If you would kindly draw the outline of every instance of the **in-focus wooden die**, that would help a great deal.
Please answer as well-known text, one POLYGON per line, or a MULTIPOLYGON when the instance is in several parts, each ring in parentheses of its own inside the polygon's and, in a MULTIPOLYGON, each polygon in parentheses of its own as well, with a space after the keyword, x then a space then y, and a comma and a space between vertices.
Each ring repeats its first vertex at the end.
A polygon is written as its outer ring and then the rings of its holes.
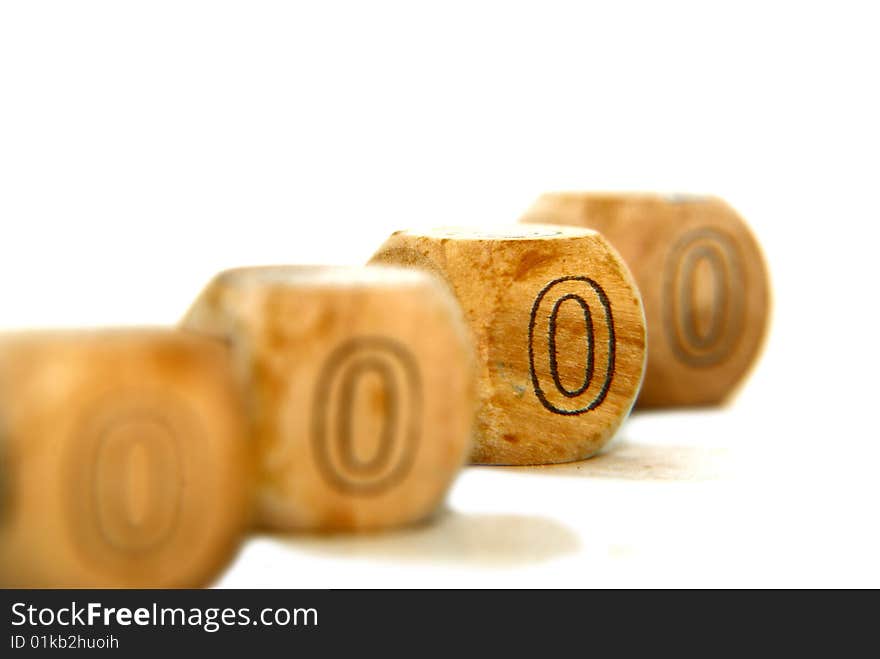
POLYGON ((193 587, 205 585, 229 561, 251 519, 253 479, 241 391, 232 371, 229 351, 221 342, 175 330, 126 330, 43 332, 0 336, 0 585, 7 587, 193 587))
POLYGON ((394 263, 427 270, 443 277, 460 302, 478 350, 479 405, 472 462, 489 464, 537 464, 570 461, 589 457, 606 444, 627 415, 638 392, 645 362, 645 325, 640 295, 622 259, 599 233, 559 225, 494 231, 449 228, 426 231, 400 231, 392 235, 373 257, 372 263, 394 263))
POLYGON ((603 233, 625 258, 639 285, 644 300, 649 334, 649 359, 638 407, 661 407, 717 404, 725 400, 742 380, 757 357, 768 323, 770 301, 768 275, 760 247, 744 221, 728 204, 718 198, 682 195, 675 196, 629 193, 553 193, 542 196, 523 217, 524 222, 549 222, 593 228, 603 233))
POLYGON ((250 417, 260 463, 258 516, 263 525, 278 530, 367 530, 401 525, 425 518, 438 507, 469 452, 473 419, 474 359, 459 309, 442 284, 432 277, 395 268, 303 267, 244 268, 221 273, 208 285, 182 322, 185 327, 229 338, 234 349, 238 371, 249 392, 250 417))

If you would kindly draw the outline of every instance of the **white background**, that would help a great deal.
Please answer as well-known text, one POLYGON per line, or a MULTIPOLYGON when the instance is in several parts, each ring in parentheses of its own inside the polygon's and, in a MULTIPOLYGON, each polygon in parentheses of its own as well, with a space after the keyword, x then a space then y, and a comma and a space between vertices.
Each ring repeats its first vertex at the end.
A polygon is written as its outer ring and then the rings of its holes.
POLYGON ((3 2, 0 6, 0 217, 2 237, 0 326, 174 323, 215 270, 243 264, 364 261, 391 230, 413 224, 507 224, 545 189, 635 189, 719 194, 750 221, 766 250, 774 285, 775 315, 764 358, 734 405, 722 411, 636 415, 604 456, 580 465, 527 470, 467 469, 450 496, 450 511, 427 527, 365 538, 264 538, 250 542, 221 582, 229 586, 880 585, 878 554, 877 308, 880 145, 880 14, 871 2, 579 2, 152 2, 3 2))

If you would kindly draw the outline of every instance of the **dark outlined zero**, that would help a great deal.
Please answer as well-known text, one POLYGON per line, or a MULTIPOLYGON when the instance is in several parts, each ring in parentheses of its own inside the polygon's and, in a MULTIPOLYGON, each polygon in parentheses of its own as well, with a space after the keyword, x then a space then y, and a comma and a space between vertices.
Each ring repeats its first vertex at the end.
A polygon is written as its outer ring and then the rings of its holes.
MULTIPOLYGON (((582 276, 568 276, 553 280, 543 287, 538 294, 533 305, 530 316, 528 336, 529 368, 534 393, 544 407, 555 414, 570 416, 579 415, 597 408, 605 399, 612 383, 615 371, 616 341, 613 317, 610 301, 601 286, 595 280, 582 276), (573 409, 564 409, 549 401, 542 387, 535 366, 535 328, 543 300, 554 287, 564 282, 583 282, 589 285, 601 304, 608 333, 607 362, 604 379, 600 389, 590 402, 573 409)), ((554 387, 565 397, 575 399, 583 396, 588 389, 594 376, 595 342, 593 319, 589 305, 583 297, 572 292, 558 298, 548 316, 547 348, 549 353, 551 375, 554 387), (588 346, 584 380, 581 386, 575 390, 569 390, 562 385, 558 371, 556 333, 556 320, 561 304, 567 300, 574 300, 581 308, 584 314, 588 346)))

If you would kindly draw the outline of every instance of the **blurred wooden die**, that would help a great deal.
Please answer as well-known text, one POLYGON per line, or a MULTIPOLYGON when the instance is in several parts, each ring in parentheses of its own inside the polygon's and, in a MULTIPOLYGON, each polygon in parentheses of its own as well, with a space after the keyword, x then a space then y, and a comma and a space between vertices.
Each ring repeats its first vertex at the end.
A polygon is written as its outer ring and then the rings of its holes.
POLYGON ((449 293, 431 276, 395 268, 343 268, 318 266, 246 268, 221 273, 208 285, 182 322, 185 327, 227 339, 233 348, 237 372, 248 392, 249 418, 259 464, 258 519, 266 527, 279 530, 365 530, 397 526, 423 519, 438 508, 470 449, 473 414, 473 354, 459 310, 449 293))
POLYGON ((643 388, 637 404, 642 408, 718 404, 728 398, 744 378, 756 359, 769 323, 770 299, 768 275, 761 249, 745 222, 725 201, 714 197, 621 193, 554 193, 543 195, 523 217, 524 222, 552 222, 596 229, 605 235, 625 258, 637 281, 644 300, 649 339, 649 355, 643 388))
POLYGON ((205 585, 228 562, 251 518, 252 473, 241 393, 231 371, 228 349, 219 341, 171 330, 106 330, 29 333, 0 336, 0 585, 7 587, 192 587, 205 585))

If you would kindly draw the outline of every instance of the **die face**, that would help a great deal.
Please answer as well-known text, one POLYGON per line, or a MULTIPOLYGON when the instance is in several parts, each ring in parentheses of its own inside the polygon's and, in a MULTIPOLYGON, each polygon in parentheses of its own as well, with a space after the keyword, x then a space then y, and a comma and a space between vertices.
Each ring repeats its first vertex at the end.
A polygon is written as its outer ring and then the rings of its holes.
POLYGON ((331 269, 281 268, 268 278, 262 268, 239 272, 238 278, 216 279, 195 304, 183 324, 207 332, 227 332, 238 354, 238 364, 251 392, 250 412, 260 460, 259 517, 266 527, 288 530, 365 530, 408 524, 431 514, 440 503, 468 453, 473 419, 473 358, 460 312, 448 294, 432 277, 385 268, 331 269))
POLYGON ((644 194, 592 194, 560 193, 543 196, 523 218, 527 222, 556 222, 593 228, 602 232, 619 250, 633 271, 644 298, 649 335, 650 353, 643 387, 638 402, 639 408, 717 404, 729 397, 754 363, 766 332, 769 303, 769 284, 763 257, 756 241, 743 220, 723 201, 710 197, 648 195, 644 194))
POLYGON ((192 587, 204 585, 229 561, 249 520, 252 481, 241 394, 230 369, 227 350, 217 342, 169 331, 129 330, 119 332, 34 334, 0 338, 0 416, 3 420, 4 507, 0 523, 0 580, 4 586, 41 587, 192 587))
POLYGON ((372 259, 379 263, 400 263, 441 273, 461 304, 478 349, 480 399, 473 462, 490 464, 534 464, 570 461, 591 456, 610 439, 631 408, 641 382, 645 358, 645 328, 640 296, 624 264, 607 242, 595 232, 551 226, 485 232, 465 229, 443 229, 427 232, 398 232, 391 237, 372 259))

